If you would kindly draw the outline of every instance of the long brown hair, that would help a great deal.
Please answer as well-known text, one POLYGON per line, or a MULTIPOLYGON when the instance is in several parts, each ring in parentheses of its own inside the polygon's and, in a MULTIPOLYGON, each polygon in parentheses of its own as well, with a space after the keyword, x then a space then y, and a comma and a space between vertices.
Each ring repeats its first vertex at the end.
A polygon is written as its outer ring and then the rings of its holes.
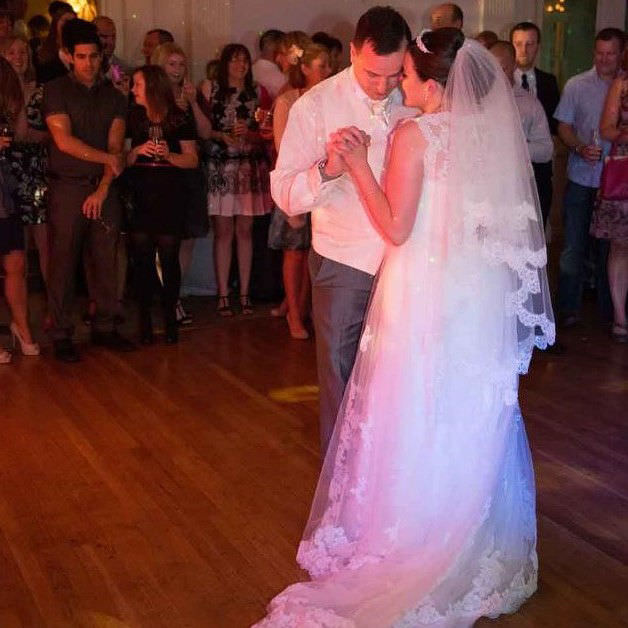
POLYGON ((18 41, 22 42, 26 47, 28 58, 28 65, 24 77, 25 82, 29 82, 35 80, 35 73, 32 60, 32 52, 28 41, 23 35, 12 35, 4 39, 0 44, 0 54, 4 56, 15 42, 18 41))
POLYGON ((288 73, 289 83, 291 87, 300 89, 306 86, 307 80, 302 68, 304 65, 310 67, 313 61, 323 55, 329 56, 329 52, 327 48, 320 44, 316 44, 309 42, 302 50, 302 55, 296 59, 296 63, 289 68, 288 73))
POLYGON ((137 69, 134 74, 141 73, 145 82, 145 96, 148 107, 147 113, 157 117, 165 123, 169 125, 176 126, 182 115, 182 111, 177 107, 171 83, 166 73, 162 67, 157 65, 144 65, 137 69))
POLYGON ((0 56, 0 116, 4 117, 10 122, 14 122, 17 118, 24 104, 23 94, 20 81, 18 76, 11 65, 5 58, 0 56))

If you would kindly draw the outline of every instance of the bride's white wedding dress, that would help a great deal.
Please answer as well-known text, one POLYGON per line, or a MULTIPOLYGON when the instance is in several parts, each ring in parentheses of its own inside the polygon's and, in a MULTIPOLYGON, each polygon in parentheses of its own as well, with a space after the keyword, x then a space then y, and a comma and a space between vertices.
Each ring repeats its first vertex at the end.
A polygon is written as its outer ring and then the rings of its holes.
MULTIPOLYGON (((373 293, 354 368, 320 478, 309 521, 298 551, 298 561, 310 574, 312 581, 291 585, 271 602, 268 616, 257 625, 290 628, 397 628, 470 626, 479 617, 513 612, 535 591, 537 578, 535 491, 530 452, 517 399, 518 373, 525 370, 533 345, 554 341, 551 312, 538 306, 538 298, 546 290, 544 245, 519 247, 516 240, 504 241, 496 224, 472 189, 465 190, 464 217, 458 218, 451 206, 452 128, 454 112, 450 111, 404 122, 417 125, 428 144, 424 162, 423 188, 413 232, 403 246, 389 248, 373 293)), ((538 219, 533 196, 510 210, 510 229, 524 231, 538 219)))

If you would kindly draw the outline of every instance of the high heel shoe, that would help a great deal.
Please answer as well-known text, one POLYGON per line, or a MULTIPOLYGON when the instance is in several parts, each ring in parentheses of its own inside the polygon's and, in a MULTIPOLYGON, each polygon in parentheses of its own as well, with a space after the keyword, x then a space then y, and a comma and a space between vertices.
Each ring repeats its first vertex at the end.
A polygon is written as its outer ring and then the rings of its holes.
POLYGON ((11 352, 5 349, 0 349, 0 364, 6 364, 10 363, 12 359, 12 355, 11 352))
POLYGON ((252 315, 254 312, 253 305, 248 295, 246 294, 240 294, 240 301, 241 313, 244 315, 252 315))
POLYGON ((20 346, 22 354, 25 356, 36 356, 40 355, 40 347, 38 343, 28 343, 23 339, 17 326, 13 321, 10 325, 10 329, 12 336, 14 349, 18 341, 20 346))
POLYGON ((234 315, 233 309, 230 303, 230 299, 228 295, 220 296, 219 295, 218 300, 217 313, 222 317, 230 317, 234 315))

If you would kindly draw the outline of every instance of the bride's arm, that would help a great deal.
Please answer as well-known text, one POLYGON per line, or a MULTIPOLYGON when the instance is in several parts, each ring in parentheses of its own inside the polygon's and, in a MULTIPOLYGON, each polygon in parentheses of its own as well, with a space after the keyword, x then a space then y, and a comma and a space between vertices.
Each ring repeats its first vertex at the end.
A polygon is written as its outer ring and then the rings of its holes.
POLYGON ((405 242, 413 228, 422 187, 423 171, 423 159, 426 143, 416 124, 407 123, 401 125, 394 134, 390 151, 383 188, 378 183, 367 161, 367 146, 363 143, 358 142, 354 130, 353 134, 354 142, 337 142, 336 145, 343 156, 364 205, 376 226, 383 236, 395 245, 400 245, 405 242))

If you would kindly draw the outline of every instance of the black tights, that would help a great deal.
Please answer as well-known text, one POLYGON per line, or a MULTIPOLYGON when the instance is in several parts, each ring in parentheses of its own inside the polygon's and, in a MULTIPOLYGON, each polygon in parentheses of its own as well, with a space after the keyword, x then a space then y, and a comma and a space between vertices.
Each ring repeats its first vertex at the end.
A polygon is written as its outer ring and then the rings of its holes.
POLYGON ((155 253, 158 253, 161 267, 162 281, 163 286, 162 295, 165 323, 173 322, 176 317, 175 311, 181 284, 181 272, 179 260, 180 237, 169 235, 156 235, 140 232, 132 233, 132 239, 136 269, 136 291, 141 311, 147 313, 150 309, 154 292, 156 275, 155 253))

